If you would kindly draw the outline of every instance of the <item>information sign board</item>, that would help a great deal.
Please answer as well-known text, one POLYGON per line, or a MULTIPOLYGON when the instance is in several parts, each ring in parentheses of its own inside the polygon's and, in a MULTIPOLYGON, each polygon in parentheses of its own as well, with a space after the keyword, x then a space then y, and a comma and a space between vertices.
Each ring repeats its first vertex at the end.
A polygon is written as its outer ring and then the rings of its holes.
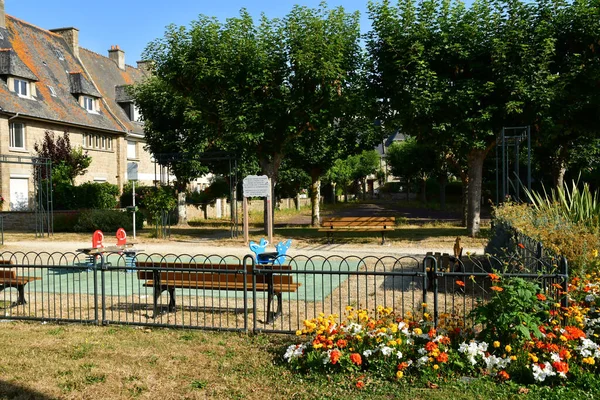
POLYGON ((265 175, 258 176, 256 175, 249 175, 243 179, 243 197, 270 197, 271 191, 268 177, 265 175))

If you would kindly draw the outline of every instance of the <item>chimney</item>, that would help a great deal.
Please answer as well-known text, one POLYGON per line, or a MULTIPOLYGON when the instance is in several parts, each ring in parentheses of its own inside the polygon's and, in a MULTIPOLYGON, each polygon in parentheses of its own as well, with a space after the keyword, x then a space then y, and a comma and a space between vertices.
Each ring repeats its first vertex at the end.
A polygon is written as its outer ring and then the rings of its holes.
POLYGON ((146 74, 150 73, 150 70, 152 66, 152 61, 148 60, 144 60, 140 61, 137 61, 137 68, 142 72, 146 74))
POLYGON ((4 0, 0 0, 0 28, 6 28, 5 7, 5 2, 4 0))
POLYGON ((124 51, 121 50, 118 45, 113 45, 115 46, 111 46, 111 48, 108 52, 109 54, 109 58, 115 62, 120 69, 125 70, 125 55, 124 51))
POLYGON ((72 27, 63 28, 51 29, 50 31, 60 35, 66 42, 69 47, 72 51, 76 58, 79 58, 79 43, 78 39, 79 31, 77 28, 72 27))

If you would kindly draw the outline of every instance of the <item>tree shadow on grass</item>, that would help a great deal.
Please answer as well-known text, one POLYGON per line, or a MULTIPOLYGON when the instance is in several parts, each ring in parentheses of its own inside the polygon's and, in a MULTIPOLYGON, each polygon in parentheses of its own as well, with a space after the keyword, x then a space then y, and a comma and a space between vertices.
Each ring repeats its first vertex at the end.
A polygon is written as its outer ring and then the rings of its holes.
POLYGON ((0 398, 4 399, 21 400, 26 400, 33 399, 37 400, 56 399, 50 396, 16 384, 0 380, 0 398))

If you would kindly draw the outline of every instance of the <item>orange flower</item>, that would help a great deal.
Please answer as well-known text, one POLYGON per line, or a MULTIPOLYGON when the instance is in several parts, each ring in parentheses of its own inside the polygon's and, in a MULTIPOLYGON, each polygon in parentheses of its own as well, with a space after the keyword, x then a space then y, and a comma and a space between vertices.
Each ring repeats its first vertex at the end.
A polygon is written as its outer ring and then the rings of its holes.
POLYGON ((458 286, 465 287, 465 283, 463 281, 459 280, 457 280, 456 283, 458 286))
POLYGON ((436 359, 436 361, 440 363, 444 363, 448 361, 448 354, 445 352, 443 352, 439 354, 439 355, 436 359))
POLYGON ((342 354, 338 349, 334 350, 330 353, 330 360, 332 364, 336 364, 339 360, 341 357, 342 354))
POLYGON ((504 289, 501 287, 496 286, 492 286, 490 289, 497 292, 502 292, 504 289))
POLYGON ((343 339, 339 339, 336 343, 339 348, 345 348, 347 345, 347 341, 343 339))
POLYGON ((502 370, 503 371, 498 372, 497 376, 498 376, 500 380, 505 381, 509 379, 510 377, 508 373, 506 371, 502 370))
POLYGON ((566 325, 565 330, 567 334, 566 336, 571 340, 575 340, 586 337, 586 335, 581 329, 571 326, 567 326, 566 325))
POLYGON ((536 294, 537 299, 541 301, 545 301, 547 299, 545 295, 540 293, 541 294, 536 294))
POLYGON ((425 350, 428 350, 426 351, 430 352, 434 350, 439 348, 438 347, 437 343, 433 342, 428 342, 425 346, 425 350))
POLYGON ((557 361, 552 363, 553 368, 559 373, 567 373, 569 370, 569 364, 563 361, 557 361))
POLYGON ((356 382, 356 387, 359 389, 361 389, 365 387, 365 383, 361 380, 360 380, 356 382))
POLYGON ((429 338, 433 338, 432 339, 436 336, 437 333, 436 330, 437 329, 431 328, 428 333, 429 338))
POLYGON ((402 370, 403 370, 409 366, 408 362, 403 362, 399 364, 397 368, 401 371, 402 370))
POLYGON ((524 244, 520 243, 518 243, 518 247, 522 249, 526 249, 525 248, 524 244))
POLYGON ((488 277, 493 281, 497 281, 500 280, 500 276, 496 274, 492 273, 490 273, 489 275, 488 273, 488 277))
POLYGON ((351 353, 350 358, 351 362, 355 364, 356 365, 361 365, 362 363, 362 359, 360 354, 358 353, 351 353))

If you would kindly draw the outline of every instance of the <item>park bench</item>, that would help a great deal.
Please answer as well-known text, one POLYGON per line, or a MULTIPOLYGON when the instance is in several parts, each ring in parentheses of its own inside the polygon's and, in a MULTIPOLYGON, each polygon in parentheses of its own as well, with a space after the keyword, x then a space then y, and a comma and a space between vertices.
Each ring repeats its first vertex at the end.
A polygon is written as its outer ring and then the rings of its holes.
MULTIPOLYGON (((158 316, 158 300, 164 291, 168 292, 170 297, 168 312, 176 311, 175 289, 202 289, 221 290, 250 291, 254 290, 267 293, 267 318, 266 323, 271 323, 282 314, 282 292, 296 292, 301 284, 293 282, 292 275, 267 273, 254 275, 257 282, 253 283, 253 268, 251 264, 246 266, 246 274, 244 275, 244 266, 240 263, 201 263, 139 261, 136 260, 138 279, 145 281, 143 286, 154 288, 154 317, 158 316), (274 295, 277 297, 277 311, 273 312, 271 310, 274 295), (144 268, 156 268, 151 270, 144 270, 144 268)), ((291 271, 291 265, 276 265, 261 265, 255 267, 264 270, 277 272, 284 271, 291 271)))
POLYGON ((382 239, 382 245, 385 244, 385 236, 386 232, 395 230, 395 217, 384 217, 373 216, 369 217, 326 217, 322 219, 321 227, 318 232, 326 232, 327 238, 329 244, 333 243, 333 232, 380 232, 382 239))
POLYGON ((0 260, 0 292, 8 288, 16 288, 18 293, 17 302, 13 305, 22 305, 27 303, 24 294, 24 287, 30 282, 37 280, 41 280, 41 277, 23 276, 18 276, 15 270, 9 267, 13 265, 11 260, 0 260))

